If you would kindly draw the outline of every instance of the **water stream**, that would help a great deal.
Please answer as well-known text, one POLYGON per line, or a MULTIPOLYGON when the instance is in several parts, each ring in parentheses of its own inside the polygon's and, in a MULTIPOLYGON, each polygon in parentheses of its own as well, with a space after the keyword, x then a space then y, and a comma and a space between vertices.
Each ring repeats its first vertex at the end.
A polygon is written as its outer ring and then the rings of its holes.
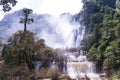
POLYGON ((67 73, 70 77, 71 79, 78 80, 101 80, 99 76, 96 72, 94 63, 87 60, 86 54, 84 54, 84 50, 83 52, 82 47, 83 47, 85 46, 81 44, 81 42, 83 39, 85 30, 83 29, 85 28, 80 27, 78 30, 77 28, 75 32, 73 32, 75 40, 74 38, 73 40, 75 41, 73 41, 75 45, 75 48, 78 50, 75 52, 66 52, 67 58, 67 73))

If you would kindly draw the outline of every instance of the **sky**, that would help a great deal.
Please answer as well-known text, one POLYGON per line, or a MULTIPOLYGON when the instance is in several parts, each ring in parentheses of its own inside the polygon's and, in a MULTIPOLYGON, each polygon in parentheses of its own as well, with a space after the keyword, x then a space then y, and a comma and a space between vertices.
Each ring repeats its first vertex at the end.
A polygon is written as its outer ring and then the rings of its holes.
POLYGON ((69 13, 74 14, 79 12, 82 8, 82 4, 81 1, 83 0, 17 0, 18 2, 16 6, 11 9, 13 10, 9 11, 11 12, 5 13, 4 12, 0 10, 0 21, 4 16, 4 15, 15 11, 19 10, 23 8, 28 8, 32 9, 34 13, 41 14, 50 14, 54 16, 57 16, 63 13, 69 13))

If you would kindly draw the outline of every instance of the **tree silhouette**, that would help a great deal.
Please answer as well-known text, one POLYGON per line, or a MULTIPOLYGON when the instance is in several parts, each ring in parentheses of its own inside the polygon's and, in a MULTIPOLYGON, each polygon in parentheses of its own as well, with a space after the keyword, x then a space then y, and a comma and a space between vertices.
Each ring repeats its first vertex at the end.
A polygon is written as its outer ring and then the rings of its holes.
POLYGON ((23 23, 24 25, 24 32, 28 31, 27 30, 27 24, 30 24, 34 22, 35 21, 31 18, 29 18, 29 15, 32 14, 33 10, 32 12, 32 9, 25 8, 24 10, 23 8, 23 12, 25 17, 24 18, 20 18, 20 23, 23 23))
POLYGON ((13 7, 16 5, 17 1, 15 0, 0 0, 0 5, 4 6, 3 7, 2 11, 3 10, 5 12, 10 11, 12 6, 13 7))

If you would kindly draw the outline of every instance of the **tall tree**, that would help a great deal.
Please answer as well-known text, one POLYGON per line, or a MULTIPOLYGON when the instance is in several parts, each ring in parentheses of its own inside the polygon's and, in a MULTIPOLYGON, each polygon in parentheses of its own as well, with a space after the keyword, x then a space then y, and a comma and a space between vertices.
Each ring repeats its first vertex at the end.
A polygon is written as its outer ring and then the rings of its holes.
POLYGON ((32 14, 33 10, 32 12, 32 9, 25 8, 24 10, 23 8, 24 18, 20 18, 20 23, 23 23, 24 25, 24 32, 28 31, 27 30, 27 24, 33 23, 35 21, 31 18, 29 18, 29 15, 32 14))

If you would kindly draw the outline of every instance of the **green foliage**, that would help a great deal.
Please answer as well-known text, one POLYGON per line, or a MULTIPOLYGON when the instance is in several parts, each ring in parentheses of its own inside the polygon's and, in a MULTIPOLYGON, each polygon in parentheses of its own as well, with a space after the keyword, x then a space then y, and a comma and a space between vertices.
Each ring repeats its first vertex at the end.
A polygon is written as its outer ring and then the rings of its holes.
POLYGON ((6 64, 15 65, 20 65, 20 64, 25 62, 26 63, 27 63, 29 68, 31 68, 30 65, 32 65, 33 60, 38 60, 42 62, 43 67, 49 67, 50 63, 53 61, 60 62, 61 60, 59 59, 63 59, 62 56, 58 55, 56 51, 51 48, 47 47, 44 42, 46 42, 42 39, 35 41, 34 38, 34 34, 32 32, 26 31, 27 32, 21 31, 17 31, 19 32, 16 32, 13 36, 9 38, 8 42, 9 43, 5 45, 2 52, 2 55, 4 59, 6 64))
POLYGON ((5 12, 12 10, 11 9, 11 7, 14 7, 16 5, 17 1, 15 0, 0 0, 0 5, 2 5, 4 13, 5 12))
POLYGON ((96 61, 100 59, 100 54, 97 49, 96 47, 95 49, 94 45, 91 49, 90 47, 89 54, 88 52, 87 57, 90 59, 88 60, 96 61), (98 56, 98 54, 99 54, 99 55, 98 56))
POLYGON ((115 29, 115 33, 117 38, 120 38, 120 25, 119 22, 115 29))
POLYGON ((54 50, 52 48, 46 47, 41 47, 43 48, 38 48, 40 49, 36 51, 35 54, 35 61, 40 61, 42 65, 42 67, 46 68, 51 67, 49 66, 53 63, 51 62, 55 62, 55 63, 59 68, 61 71, 62 71, 65 64, 64 65, 65 57, 64 56, 59 53, 58 53, 54 50))
POLYGON ((93 15, 90 17, 91 22, 90 20, 90 23, 99 24, 101 23, 103 19, 103 15, 99 13, 97 13, 93 15))
POLYGON ((29 71, 28 67, 27 69, 25 65, 22 65, 18 67, 12 66, 14 67, 9 67, 8 65, 4 65, 1 69, 0 67, 0 80, 34 80, 35 78, 34 77, 35 73, 30 71, 29 71))
POLYGON ((115 8, 116 0, 108 0, 110 1, 106 0, 95 0, 97 3, 99 7, 105 6, 109 6, 110 7, 115 8))
POLYGON ((114 8, 107 6, 102 6, 100 10, 100 12, 104 14, 104 15, 107 14, 111 16, 112 18, 114 16, 115 10, 114 8))
POLYGON ((111 42, 110 41, 110 46, 107 47, 105 52, 105 56, 106 58, 104 62, 104 65, 105 69, 110 70, 112 70, 117 73, 118 70, 120 70, 120 66, 119 68, 120 62, 120 40, 118 39, 119 40, 115 40, 111 42))
POLYGON ((93 34, 89 34, 85 36, 83 42, 84 40, 85 45, 84 43, 85 47, 85 49, 88 53, 89 50, 95 42, 95 36, 93 34))
POLYGON ((33 72, 35 64, 38 61, 40 61, 42 65, 41 64, 42 69, 40 67, 39 77, 42 78, 48 77, 52 77, 53 79, 54 80, 58 79, 58 77, 60 73, 65 65, 64 63, 65 59, 62 55, 55 50, 51 48, 46 46, 45 44, 45 40, 43 39, 41 39, 35 40, 34 35, 34 33, 29 31, 19 31, 15 33, 14 33, 9 39, 7 44, 4 45, 2 52, 2 57, 4 61, 3 66, 0 65, 0 80, 35 80, 35 76, 37 76, 38 75, 33 72), (54 61, 56 63, 54 64, 58 67, 57 70, 59 71, 54 72, 50 70, 48 70, 51 65, 54 61), (41 70, 43 69, 44 67, 44 70, 41 70))
POLYGON ((9 43, 5 45, 3 49, 2 54, 6 64, 15 65, 19 65, 24 62, 26 62, 28 65, 30 69, 31 67, 29 66, 33 63, 31 63, 32 57, 34 53, 33 52, 34 46, 33 48, 34 42, 34 34, 32 32, 26 31, 28 32, 19 31, 17 32, 13 35, 13 36, 9 38, 8 42, 9 43))
POLYGON ((37 51, 35 52, 36 54, 34 55, 38 58, 35 58, 40 61, 42 64, 42 66, 46 68, 49 67, 50 63, 52 63, 52 62, 56 56, 54 52, 53 53, 52 49, 45 47, 47 48, 41 48, 37 51))
POLYGON ((115 12, 115 5, 116 1, 114 0, 108 0, 110 1, 104 0, 86 0, 82 2, 84 3, 83 7, 83 11, 81 12, 82 18, 83 16, 82 20, 82 24, 85 25, 87 30, 86 29, 86 33, 91 33, 94 29, 96 26, 94 25, 98 24, 96 25, 101 26, 102 24, 103 19, 104 15, 108 15, 113 19, 115 12))
MULTIPOLYGON (((115 74, 117 75, 120 70, 120 37, 120 9, 118 8, 116 12, 116 0, 84 0, 83 3, 84 3, 83 7, 83 11, 80 13, 82 17, 82 26, 83 24, 86 28, 86 38, 85 36, 84 40, 87 44, 87 48, 86 49, 88 52, 87 57, 91 60, 95 62, 97 62, 97 66, 100 66, 105 70, 109 77, 113 77, 111 76, 115 74)), ((117 4, 117 6, 120 5, 120 4, 117 4)))

